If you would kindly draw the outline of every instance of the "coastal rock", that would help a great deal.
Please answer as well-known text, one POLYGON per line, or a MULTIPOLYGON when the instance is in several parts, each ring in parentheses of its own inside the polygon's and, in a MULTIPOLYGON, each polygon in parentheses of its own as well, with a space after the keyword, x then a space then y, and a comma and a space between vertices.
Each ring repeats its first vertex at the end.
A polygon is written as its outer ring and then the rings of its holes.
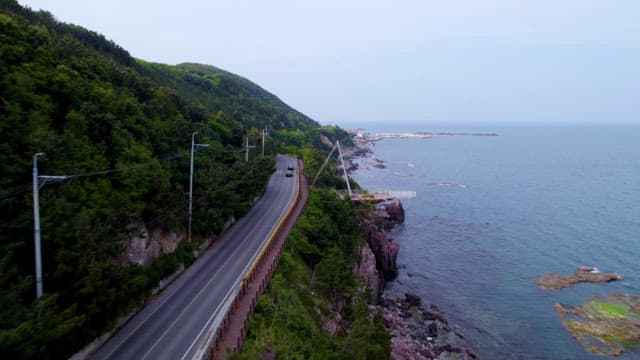
POLYGON ((563 324, 573 337, 592 353, 602 355, 611 355, 616 356, 629 349, 636 348, 640 343, 640 296, 618 293, 612 293, 605 297, 595 296, 578 308, 566 307, 560 304, 555 305, 556 311, 563 319, 563 324))
MULTIPOLYGON (((422 305, 416 306, 405 299, 393 298, 384 293, 380 302, 386 327, 392 332, 392 359, 431 359, 442 358, 441 353, 446 352, 454 354, 452 358, 459 359, 473 359, 472 355, 462 349, 469 348, 464 340, 455 336, 448 326, 438 320, 429 321, 425 320, 427 310, 422 305)), ((440 311, 435 305, 431 312, 440 311)), ((444 316, 439 313, 438 319, 444 316)))
POLYGON ((611 273, 599 272, 596 268, 590 267, 582 266, 578 268, 575 274, 571 275, 549 274, 545 274, 536 279, 536 284, 543 290, 555 290, 573 286, 578 283, 583 282, 597 283, 615 281, 622 277, 616 273, 611 273))
POLYGON ((387 280, 391 280, 397 276, 397 258, 399 250, 399 245, 395 243, 390 242, 384 232, 378 230, 375 224, 369 223, 366 229, 366 239, 376 259, 377 267, 382 273, 386 281, 387 280))
POLYGON ((427 336, 433 338, 438 336, 438 331, 437 326, 435 322, 433 322, 429 324, 427 328, 427 336))
POLYGON ((460 348, 453 346, 450 344, 446 344, 442 345, 438 345, 435 350, 439 353, 445 352, 454 353, 461 353, 462 351, 460 348))
POLYGON ((386 214, 384 226, 385 230, 389 230, 394 227, 402 224, 405 220, 405 212, 401 202, 398 198, 393 200, 382 205, 386 214))
POLYGON ((477 359, 477 354, 470 349, 466 349, 465 352, 469 357, 473 359, 477 359))
POLYGON ((405 293, 405 300, 408 305, 413 306, 420 306, 421 304, 421 298, 416 294, 412 292, 409 292, 405 293))
POLYGON ((353 273, 354 275, 362 277, 370 287, 375 298, 379 297, 384 281, 382 276, 376 265, 376 258, 368 243, 365 243, 360 249, 359 253, 360 261, 354 266, 353 273))

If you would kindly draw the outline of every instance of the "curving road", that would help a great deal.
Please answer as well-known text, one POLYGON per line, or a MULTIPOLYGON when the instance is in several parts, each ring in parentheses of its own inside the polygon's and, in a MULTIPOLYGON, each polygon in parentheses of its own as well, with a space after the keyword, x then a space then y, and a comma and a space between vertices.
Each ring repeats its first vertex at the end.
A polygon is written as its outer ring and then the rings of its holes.
POLYGON ((293 202, 298 189, 297 174, 297 161, 282 155, 277 155, 277 170, 271 177, 263 195, 246 216, 241 219, 229 230, 225 236, 203 254, 177 279, 163 291, 155 301, 142 310, 90 357, 94 359, 189 359, 200 357, 206 350, 207 340, 223 318, 230 302, 242 278, 265 242, 275 230, 278 223, 293 202), (295 167, 295 176, 286 178, 287 167, 291 165, 295 167))

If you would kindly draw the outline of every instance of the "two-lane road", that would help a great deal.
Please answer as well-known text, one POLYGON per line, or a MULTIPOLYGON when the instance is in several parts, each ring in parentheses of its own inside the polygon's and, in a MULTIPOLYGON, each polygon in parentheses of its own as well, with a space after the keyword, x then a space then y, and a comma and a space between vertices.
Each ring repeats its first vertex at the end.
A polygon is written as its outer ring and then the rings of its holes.
POLYGON ((277 171, 271 176, 263 196, 253 207, 248 214, 237 222, 224 237, 197 259, 195 263, 161 293, 158 299, 137 314, 93 355, 93 359, 191 359, 205 346, 206 339, 215 325, 222 319, 230 298, 265 242, 276 229, 277 225, 295 199, 298 190, 297 173, 297 161, 285 156, 277 155, 277 171), (295 170, 293 178, 286 176, 288 166, 294 166, 295 170))

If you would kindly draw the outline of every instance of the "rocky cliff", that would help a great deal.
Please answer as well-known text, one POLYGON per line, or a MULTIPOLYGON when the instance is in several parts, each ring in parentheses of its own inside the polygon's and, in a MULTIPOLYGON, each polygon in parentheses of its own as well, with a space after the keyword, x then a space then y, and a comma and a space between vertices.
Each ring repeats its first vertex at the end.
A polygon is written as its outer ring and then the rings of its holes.
POLYGON ((404 210, 400 201, 397 199, 382 205, 382 208, 372 213, 374 220, 370 221, 365 224, 365 236, 366 242, 360 250, 360 261, 354 268, 354 274, 363 277, 371 288, 374 296, 379 297, 385 281, 393 279, 397 274, 397 258, 399 250, 399 245, 390 241, 386 233, 394 227, 404 222, 404 210), (382 230, 375 224, 381 219, 383 223, 382 230))
POLYGON ((405 219, 405 212, 401 202, 399 199, 395 199, 382 205, 384 213, 384 229, 388 231, 394 227, 403 224, 405 219))
POLYGON ((172 253, 181 241, 185 238, 185 234, 179 234, 174 232, 170 233, 164 233, 158 229, 153 229, 149 230, 146 226, 142 224, 135 225, 135 230, 130 232, 124 241, 125 250, 122 254, 120 260, 122 264, 136 264, 142 266, 148 266, 158 257, 162 254, 172 253))

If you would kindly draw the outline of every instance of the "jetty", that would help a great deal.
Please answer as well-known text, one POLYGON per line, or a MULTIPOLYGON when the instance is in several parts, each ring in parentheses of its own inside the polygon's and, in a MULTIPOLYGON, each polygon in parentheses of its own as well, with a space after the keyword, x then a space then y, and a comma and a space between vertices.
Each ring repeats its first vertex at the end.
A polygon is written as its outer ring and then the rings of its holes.
POLYGON ((362 129, 358 129, 353 133, 355 134, 354 139, 356 143, 363 144, 372 144, 378 141, 386 139, 429 139, 435 136, 480 136, 489 137, 498 136, 497 133, 490 132, 485 133, 477 132, 429 132, 425 131, 411 132, 397 132, 371 133, 367 132, 362 129))
POLYGON ((413 138, 418 139, 427 139, 432 137, 431 133, 423 132, 401 133, 389 132, 391 133, 377 133, 369 136, 369 141, 377 141, 385 139, 409 139, 413 138))

